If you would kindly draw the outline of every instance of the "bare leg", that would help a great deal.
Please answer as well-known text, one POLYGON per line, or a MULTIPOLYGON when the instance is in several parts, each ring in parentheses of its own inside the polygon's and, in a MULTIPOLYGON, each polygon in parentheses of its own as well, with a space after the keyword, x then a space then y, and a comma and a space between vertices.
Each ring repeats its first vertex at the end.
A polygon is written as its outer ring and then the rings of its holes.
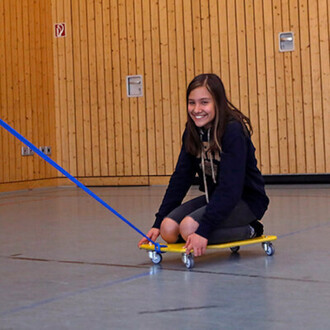
POLYGON ((188 216, 187 216, 181 221, 180 226, 180 233, 184 240, 186 241, 189 235, 190 235, 196 231, 199 226, 199 223, 197 222, 192 218, 188 216))
POLYGON ((160 232, 162 238, 168 243, 176 243, 178 239, 179 235, 179 225, 177 222, 170 218, 166 218, 162 221, 161 225, 160 232))

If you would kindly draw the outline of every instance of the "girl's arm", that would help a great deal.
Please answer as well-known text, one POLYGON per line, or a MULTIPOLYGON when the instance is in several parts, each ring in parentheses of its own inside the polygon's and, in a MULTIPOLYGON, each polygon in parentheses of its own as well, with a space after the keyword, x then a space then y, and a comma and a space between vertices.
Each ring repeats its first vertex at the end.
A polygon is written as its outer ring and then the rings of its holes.
POLYGON ((155 222, 153 226, 155 228, 160 228, 160 225, 164 217, 168 215, 171 211, 181 204, 188 191, 192 184, 196 173, 195 157, 187 153, 184 146, 184 137, 183 139, 182 146, 175 170, 171 177, 169 184, 158 212, 157 213, 155 222))

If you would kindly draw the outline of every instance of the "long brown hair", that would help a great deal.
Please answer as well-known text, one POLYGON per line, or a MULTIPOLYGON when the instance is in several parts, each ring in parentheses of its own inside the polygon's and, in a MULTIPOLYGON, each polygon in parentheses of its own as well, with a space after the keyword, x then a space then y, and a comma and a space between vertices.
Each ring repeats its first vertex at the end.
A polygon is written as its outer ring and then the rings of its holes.
MULTIPOLYGON (((191 91, 199 87, 206 87, 209 92, 212 96, 215 104, 215 117, 211 129, 210 139, 209 143, 211 151, 220 150, 221 152, 221 141, 226 127, 229 121, 234 119, 241 122, 246 135, 252 135, 252 127, 249 118, 247 117, 230 102, 227 98, 223 83, 217 75, 213 74, 200 74, 191 81, 187 89, 186 96, 187 107, 188 105, 188 99, 191 91)), ((185 145, 187 152, 193 155, 198 156, 200 152, 200 133, 193 120, 188 114, 186 129, 185 145)))

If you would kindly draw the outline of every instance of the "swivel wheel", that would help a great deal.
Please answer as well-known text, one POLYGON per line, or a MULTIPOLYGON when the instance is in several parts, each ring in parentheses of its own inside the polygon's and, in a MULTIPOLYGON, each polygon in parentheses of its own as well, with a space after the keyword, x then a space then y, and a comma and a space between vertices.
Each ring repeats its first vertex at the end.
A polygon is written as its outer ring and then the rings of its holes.
POLYGON ((162 255, 159 253, 155 251, 149 251, 148 255, 149 255, 150 260, 155 264, 160 264, 162 260, 162 255))
POLYGON ((232 247, 229 249, 233 252, 231 253, 237 253, 239 251, 240 247, 241 246, 234 246, 236 247, 232 247))
POLYGON ((266 243, 262 243, 262 246, 265 252, 268 256, 272 256, 275 252, 275 249, 272 243, 270 242, 264 242, 266 243))
POLYGON ((187 269, 192 269, 194 266, 194 257, 192 253, 188 253, 190 254, 184 254, 186 255, 182 257, 183 262, 185 263, 187 269))

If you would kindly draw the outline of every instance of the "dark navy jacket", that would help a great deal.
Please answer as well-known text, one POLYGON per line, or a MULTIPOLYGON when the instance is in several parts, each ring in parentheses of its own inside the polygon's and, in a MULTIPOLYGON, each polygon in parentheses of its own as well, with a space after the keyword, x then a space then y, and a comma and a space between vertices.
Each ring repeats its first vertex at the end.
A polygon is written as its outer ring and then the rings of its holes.
MULTIPOLYGON (((227 126, 222 139, 222 146, 221 159, 217 171, 217 182, 214 184, 211 178, 207 176, 207 183, 210 199, 201 223, 196 232, 196 233, 208 239, 211 231, 217 227, 231 212, 241 198, 247 203, 257 219, 261 219, 265 212, 269 204, 269 200, 265 192, 263 178, 257 166, 257 162, 255 156, 255 149, 249 136, 244 133, 242 124, 237 121, 232 121, 227 126)), ((186 152, 183 139, 183 143, 175 170, 172 175, 163 200, 156 217, 153 228, 159 228, 162 221, 173 209, 180 205, 192 184, 197 172, 200 182, 200 186, 203 191, 204 186, 200 165, 201 159, 191 155, 186 152)))

